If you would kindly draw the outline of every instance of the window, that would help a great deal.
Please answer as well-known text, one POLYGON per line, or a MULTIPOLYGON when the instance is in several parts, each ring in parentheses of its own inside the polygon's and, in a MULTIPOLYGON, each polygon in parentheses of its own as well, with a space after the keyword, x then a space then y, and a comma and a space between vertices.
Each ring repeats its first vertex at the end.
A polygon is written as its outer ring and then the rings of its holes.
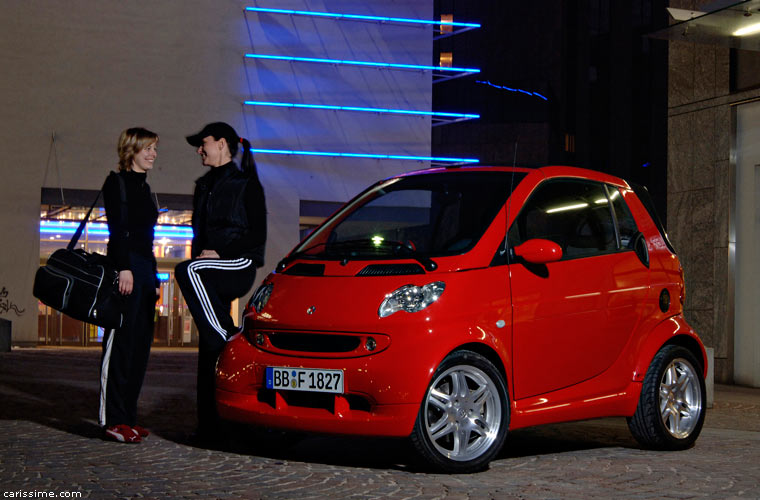
MULTIPOLYGON (((439 28, 441 33, 453 33, 453 28, 452 24, 441 24, 439 28)), ((454 23, 454 18, 453 14, 441 14, 441 21, 445 23, 454 23)))
POLYGON ((617 188, 613 186, 606 186, 610 197, 617 222, 620 241, 620 247, 624 249, 633 249, 635 240, 638 233, 638 229, 635 220, 617 188))
POLYGON ((335 259, 352 258, 408 258, 415 255, 429 257, 461 254, 473 247, 483 234, 513 189, 526 174, 503 172, 471 172, 455 171, 409 176, 379 183, 355 200, 297 247, 295 252, 317 258, 335 259))
POLYGON ((439 66, 444 67, 452 67, 453 63, 453 53, 451 52, 441 52, 439 58, 439 66))
POLYGON ((523 208, 509 232, 510 246, 516 246, 525 241, 536 238, 547 239, 555 242, 562 248, 563 260, 586 257, 617 251, 617 242, 610 203, 602 184, 576 180, 550 180, 538 187, 523 208))

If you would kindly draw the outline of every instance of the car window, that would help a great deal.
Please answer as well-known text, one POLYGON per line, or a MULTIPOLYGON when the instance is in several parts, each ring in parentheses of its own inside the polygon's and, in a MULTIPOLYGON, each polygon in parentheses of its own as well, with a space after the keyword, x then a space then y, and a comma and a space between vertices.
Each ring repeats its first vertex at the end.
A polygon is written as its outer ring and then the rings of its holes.
POLYGON ((638 234, 638 228, 630 210, 624 200, 618 188, 608 185, 607 188, 616 218, 620 240, 620 247, 624 249, 633 249, 635 239, 638 234))
POLYGON ((669 250, 674 254, 677 253, 670 240, 663 224, 657 212, 653 201, 646 187, 635 183, 629 183, 634 192, 639 200, 645 208, 652 220, 655 224, 669 250))
POLYGON ((617 251, 617 241, 610 203, 601 183, 571 179, 548 180, 540 185, 526 203, 509 231, 510 246, 516 246, 527 240, 536 238, 547 239, 555 242, 562 248, 563 260, 585 257, 617 251))
POLYGON ((500 171, 485 171, 477 172, 452 170, 445 172, 408 176, 382 183, 360 196, 299 245, 295 251, 305 256, 327 259, 412 258, 462 254, 472 248, 481 237, 512 191, 526 174, 500 171))

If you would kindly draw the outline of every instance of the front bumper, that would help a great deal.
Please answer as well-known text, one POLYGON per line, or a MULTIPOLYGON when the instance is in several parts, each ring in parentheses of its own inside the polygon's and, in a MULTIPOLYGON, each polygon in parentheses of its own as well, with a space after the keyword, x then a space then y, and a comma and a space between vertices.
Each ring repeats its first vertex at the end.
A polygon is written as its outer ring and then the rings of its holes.
POLYGON ((223 419, 249 424, 281 429, 334 434, 398 437, 405 437, 411 435, 429 375, 423 364, 404 362, 392 354, 393 346, 380 353, 359 357, 334 358, 326 357, 301 357, 265 351, 254 347, 242 334, 232 338, 221 355, 217 367, 216 390, 217 410, 223 419), (343 370, 345 394, 333 394, 267 389, 264 384, 266 366, 284 366, 343 370))
POLYGON ((333 405, 320 408, 290 404, 284 391, 264 391, 273 393, 273 399, 256 391, 251 394, 243 394, 217 389, 216 394, 218 412, 223 419, 266 427, 309 432, 373 436, 406 437, 410 434, 420 406, 413 404, 375 405, 368 409, 351 409, 348 398, 340 395, 330 395, 333 405))

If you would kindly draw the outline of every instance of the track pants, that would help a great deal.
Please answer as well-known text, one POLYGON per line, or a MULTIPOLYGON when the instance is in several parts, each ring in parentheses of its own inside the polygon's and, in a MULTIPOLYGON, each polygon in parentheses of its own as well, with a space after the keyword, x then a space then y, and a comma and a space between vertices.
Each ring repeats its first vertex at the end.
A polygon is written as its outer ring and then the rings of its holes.
POLYGON ((199 432, 214 431, 218 420, 215 401, 215 369, 217 360, 229 338, 239 331, 230 313, 232 301, 247 294, 255 281, 256 268, 253 262, 246 258, 233 259, 195 259, 179 263, 175 269, 175 276, 199 332, 199 347, 197 385, 197 411, 199 432))
POLYGON ((128 297, 124 323, 120 328, 106 330, 103 338, 102 345, 99 422, 101 426, 111 426, 121 424, 133 426, 137 423, 137 405, 146 370, 154 332, 154 321, 156 294, 156 283, 152 261, 142 256, 130 253, 130 265, 134 280, 133 291, 128 297))

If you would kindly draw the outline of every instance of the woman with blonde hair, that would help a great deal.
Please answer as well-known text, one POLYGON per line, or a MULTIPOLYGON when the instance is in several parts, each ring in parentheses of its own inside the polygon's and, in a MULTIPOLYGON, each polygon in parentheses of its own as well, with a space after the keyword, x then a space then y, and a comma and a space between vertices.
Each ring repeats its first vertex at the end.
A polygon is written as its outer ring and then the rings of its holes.
POLYGON ((150 433, 137 424, 137 403, 146 370, 153 337, 154 313, 158 289, 157 266, 153 251, 154 227, 157 221, 158 209, 146 180, 147 174, 152 168, 157 155, 158 135, 143 128, 129 128, 122 132, 118 141, 119 173, 110 173, 103 187, 104 201, 109 233, 107 254, 119 271, 119 291, 126 296, 126 313, 121 328, 106 330, 103 338, 99 421, 105 432, 105 439, 128 443, 138 443, 150 433))

